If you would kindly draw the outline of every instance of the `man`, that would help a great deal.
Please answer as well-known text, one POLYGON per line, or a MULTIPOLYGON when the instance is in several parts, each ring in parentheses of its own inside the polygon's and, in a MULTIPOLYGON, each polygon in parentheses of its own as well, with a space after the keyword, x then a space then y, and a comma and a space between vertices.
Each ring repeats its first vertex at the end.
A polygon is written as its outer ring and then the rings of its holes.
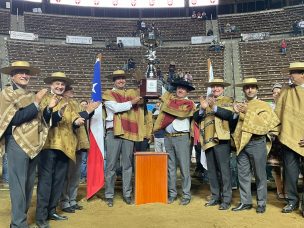
POLYGON ((69 159, 75 160, 75 154, 77 143, 76 133, 75 135, 73 131, 83 124, 84 120, 73 107, 67 98, 63 97, 64 92, 67 85, 71 85, 73 81, 66 77, 65 73, 61 72, 56 72, 44 79, 44 82, 50 85, 51 92, 45 96, 41 103, 41 107, 44 107, 49 101, 50 97, 55 96, 59 103, 53 110, 52 117, 52 125, 49 131, 48 136, 42 151, 41 151, 38 166, 37 208, 36 209, 36 224, 40 227, 49 227, 46 219, 57 220, 66 220, 67 216, 62 216, 56 213, 56 207, 59 201, 63 188, 66 175, 68 169, 69 159))
MULTIPOLYGON (((68 171, 67 173, 63 191, 61 197, 61 205, 62 211, 69 213, 75 213, 75 210, 82 210, 83 207, 79 205, 76 200, 80 178, 80 168, 82 161, 82 152, 86 153, 90 146, 88 137, 86 129, 85 124, 74 130, 75 131, 77 138, 76 160, 76 164, 73 160, 69 160, 68 171)), ((74 94, 72 86, 66 86, 65 92, 64 92, 63 96, 66 97, 69 102, 73 108, 73 110, 77 111, 81 117, 85 118, 89 114, 90 119, 93 115, 95 109, 99 106, 99 102, 93 102, 89 103, 84 111, 82 111, 80 106, 76 99, 74 99, 74 94)))
MULTIPOLYGON (((80 179, 80 183, 86 183, 87 175, 87 152, 89 151, 83 151, 82 153, 81 170, 80 179)), ((86 110, 86 109, 88 105, 88 101, 86 100, 82 100, 81 99, 80 104, 82 110, 86 110)), ((86 121, 84 125, 84 127, 86 128, 87 134, 89 130, 89 121, 86 121)))
POLYGON ((237 122, 233 137, 236 149, 237 157, 238 175, 240 187, 240 193, 241 201, 239 205, 231 210, 236 211, 248 210, 252 208, 251 180, 252 176, 252 169, 253 169, 255 176, 257 191, 257 204, 256 213, 263 213, 266 211, 267 191, 266 158, 271 146, 271 141, 266 140, 278 133, 278 126, 280 122, 268 103, 257 99, 258 83, 256 78, 244 78, 242 83, 235 85, 242 88, 245 95, 246 101, 242 103, 236 103, 234 106, 234 112, 215 106, 214 108, 212 102, 210 105, 215 112, 215 115, 223 119, 229 120, 233 122, 237 120, 237 122))
POLYGON ((147 106, 146 100, 143 104, 144 114, 144 124, 145 134, 143 140, 144 141, 135 142, 135 150, 136 152, 140 152, 149 151, 150 144, 152 140, 153 134, 152 136, 153 124, 153 119, 152 114, 151 112, 147 110, 147 106))
POLYGON ((40 70, 31 66, 29 62, 23 61, 16 61, 11 64, 11 66, 2 68, 0 73, 9 74, 11 78, 11 85, 7 86, 0 94, 0 156, 5 148, 8 159, 8 165, 9 183, 11 203, 11 223, 10 227, 28 227, 27 220, 27 213, 30 206, 36 171, 37 160, 37 156, 46 140, 48 130, 48 126, 51 116, 51 110, 56 106, 57 101, 52 97, 46 105, 45 109, 40 109, 39 105, 44 96, 47 92, 47 89, 40 90, 37 94, 27 91, 27 86, 32 75, 38 74, 40 70))
MULTIPOLYGON (((277 191, 277 199, 282 200, 286 199, 285 198, 285 194, 287 196, 284 189, 282 179, 282 171, 281 173, 282 167, 282 149, 281 151, 282 146, 281 144, 276 137, 275 141, 273 141, 272 147, 268 155, 268 164, 271 168, 271 173, 276 185, 277 191)), ((275 83, 272 88, 272 92, 273 102, 271 103, 270 104, 273 110, 275 109, 277 99, 278 99, 283 86, 279 83, 275 83)))
MULTIPOLYGON (((212 195, 211 200, 205 204, 206 207, 213 206, 220 204, 219 210, 229 210, 232 197, 230 162, 230 154, 231 150, 230 145, 230 130, 228 121, 222 121, 219 117, 215 117, 213 110, 210 108, 206 99, 202 98, 200 100, 200 109, 194 113, 194 119, 196 122, 201 124, 201 131, 203 140, 202 145, 203 149, 205 152, 207 161, 209 182, 212 195)), ((233 99, 229 97, 223 96, 224 92, 224 88, 230 85, 220 78, 214 78, 211 82, 205 83, 205 87, 211 87, 212 95, 209 99, 213 99, 216 106, 227 109, 232 108, 233 99)))
POLYGON ((179 80, 172 83, 172 86, 176 87, 176 91, 175 94, 167 92, 161 98, 162 104, 160 113, 154 125, 154 133, 160 129, 165 129, 166 133, 165 138, 165 147, 166 151, 169 155, 168 168, 168 186, 169 196, 168 203, 171 204, 177 199, 176 181, 177 177, 176 171, 177 164, 179 164, 182 178, 182 188, 183 194, 180 203, 182 205, 188 205, 191 200, 191 195, 190 190, 191 186, 190 165, 190 137, 189 133, 190 129, 190 117, 192 117, 195 107, 194 102, 188 99, 187 96, 189 92, 196 89, 188 82, 183 80, 179 80))
MULTIPOLYGON (((304 140, 304 122, 303 118, 304 108, 304 62, 294 62, 286 69, 289 73, 290 79, 293 85, 289 86, 288 88, 282 89, 281 93, 278 99, 277 99, 275 111, 279 117, 282 125, 279 137, 280 142, 284 145, 282 150, 283 152, 283 160, 285 184, 285 188, 288 198, 287 204, 282 211, 284 213, 289 213, 297 209, 299 204, 299 195, 297 189, 298 178, 301 168, 303 174, 304 140)), ((304 196, 302 196, 302 215, 304 218, 304 196)))
MULTIPOLYGON (((163 129, 158 130, 160 131, 154 132, 154 146, 155 152, 166 152, 164 142, 165 130, 163 129)), ((160 110, 160 102, 157 102, 155 105, 154 110, 153 108, 152 113, 155 122, 156 119, 159 114, 160 110)))
POLYGON ((138 105, 141 99, 138 95, 138 91, 131 89, 125 90, 127 74, 122 70, 115 70, 110 76, 114 83, 114 88, 111 90, 104 91, 103 97, 106 113, 106 158, 105 181, 105 199, 106 203, 109 207, 113 207, 114 190, 116 173, 116 164, 121 154, 122 174, 123 180, 123 199, 127 205, 133 204, 132 195, 133 151, 134 147, 134 142, 139 141, 143 141, 145 129, 143 129, 144 123, 144 113, 142 108, 138 105))

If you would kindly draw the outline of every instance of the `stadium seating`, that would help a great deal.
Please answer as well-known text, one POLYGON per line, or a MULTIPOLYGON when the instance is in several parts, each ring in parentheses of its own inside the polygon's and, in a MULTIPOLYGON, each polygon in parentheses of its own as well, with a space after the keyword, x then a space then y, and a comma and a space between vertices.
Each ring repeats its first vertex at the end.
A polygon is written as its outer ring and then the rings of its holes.
POLYGON ((304 61, 303 51, 304 49, 304 37, 300 38, 292 38, 286 39, 288 46, 286 55, 282 55, 280 51, 280 40, 264 41, 248 42, 241 42, 239 43, 241 70, 244 77, 256 76, 262 83, 261 87, 260 85, 259 97, 263 99, 271 99, 271 90, 272 86, 275 82, 286 84, 288 83, 288 75, 281 73, 282 68, 288 67, 290 62, 295 61, 304 61))
MULTIPOLYGON (((104 55, 105 59, 101 66, 103 87, 107 89, 112 87, 112 82, 106 76, 118 68, 121 68, 126 62, 128 58, 132 57, 135 61, 138 69, 144 75, 147 62, 144 58, 147 50, 144 48, 128 48, 116 50, 109 50, 94 46, 55 44, 49 44, 34 42, 8 40, 7 45, 10 62, 19 59, 24 59, 41 68, 42 72, 40 76, 33 76, 31 84, 31 90, 36 91, 45 86, 43 80, 46 76, 55 71, 64 71, 67 75, 75 81, 75 93, 78 98, 89 98, 91 94, 91 83, 93 71, 93 65, 97 54, 101 52, 104 55)), ((208 51, 208 45, 196 45, 198 46, 174 47, 161 47, 157 49, 157 56, 160 61, 158 65, 161 69, 164 75, 167 73, 170 61, 175 61, 177 69, 181 69, 183 72, 190 71, 194 79, 194 84, 197 89, 194 93, 191 93, 190 97, 197 101, 199 96, 206 93, 206 89, 202 84, 207 81, 208 76, 207 69, 207 59, 209 58, 213 61, 214 74, 217 76, 224 76, 224 52, 217 53, 213 51, 208 51)), ((128 85, 132 87, 136 86, 134 78, 128 85)))
MULTIPOLYGON (((24 20, 26 32, 38 33, 39 37, 52 38, 64 38, 68 35, 81 36, 88 36, 93 37, 93 40, 102 41, 107 38, 116 40, 116 37, 121 37, 132 36, 132 34, 136 29, 136 25, 137 19, 128 19, 106 18, 65 16, 61 15, 40 14, 30 13, 24 13, 24 20)), ((193 36, 206 35, 206 28, 205 21, 192 20, 189 18, 166 18, 164 19, 144 19, 146 26, 150 26, 154 22, 156 27, 161 31, 161 36, 163 40, 179 41, 186 40, 190 41, 192 35, 193 36)))
POLYGON ((219 15, 218 18, 219 28, 225 29, 225 28, 228 23, 237 27, 239 32, 221 32, 220 34, 221 38, 233 38, 240 37, 241 33, 267 32, 271 34, 275 34, 288 33, 292 31, 292 25, 294 21, 303 19, 304 11, 304 5, 298 5, 296 6, 286 7, 281 9, 261 11, 257 12, 249 13, 234 14, 224 15, 219 15))
POLYGON ((0 34, 8 34, 10 29, 10 11, 8 10, 4 10, 0 9, 0 19, 1 17, 0 24, 0 34))

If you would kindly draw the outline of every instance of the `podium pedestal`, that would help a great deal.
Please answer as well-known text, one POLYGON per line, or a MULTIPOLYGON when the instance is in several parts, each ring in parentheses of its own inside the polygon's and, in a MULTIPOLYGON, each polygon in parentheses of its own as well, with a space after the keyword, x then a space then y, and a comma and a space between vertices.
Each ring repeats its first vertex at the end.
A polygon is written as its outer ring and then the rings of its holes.
POLYGON ((136 152, 135 155, 135 204, 138 205, 148 203, 167 203, 168 189, 167 182, 167 171, 168 155, 167 153, 151 152, 136 152))

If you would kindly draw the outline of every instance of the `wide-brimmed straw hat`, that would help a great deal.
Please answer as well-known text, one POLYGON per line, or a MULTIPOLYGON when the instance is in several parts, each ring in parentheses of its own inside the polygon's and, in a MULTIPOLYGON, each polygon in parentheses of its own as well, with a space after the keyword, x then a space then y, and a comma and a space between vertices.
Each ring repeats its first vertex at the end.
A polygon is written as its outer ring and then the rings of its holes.
POLYGON ((284 68, 281 72, 283 73, 287 73, 293 70, 297 70, 304 71, 304 62, 294 62, 290 63, 290 64, 288 68, 284 68))
POLYGON ((177 80, 171 83, 172 86, 176 87, 178 86, 183 87, 187 89, 189 91, 195 90, 195 89, 191 83, 187 81, 183 80, 179 79, 181 80, 177 80))
POLYGON ((257 86, 261 84, 262 83, 258 82, 256 78, 251 77, 249 78, 244 78, 242 82, 243 83, 239 83, 234 86, 238 87, 242 87, 248 85, 257 85, 257 86))
POLYGON ((232 85, 229 83, 225 82, 223 78, 215 78, 209 82, 206 82, 204 85, 208 87, 215 86, 213 85, 217 85, 225 87, 232 85))
POLYGON ((282 87, 282 84, 278 83, 275 83, 272 88, 272 91, 276 88, 282 89, 283 85, 282 87))
POLYGON ((64 72, 55 72, 51 74, 52 75, 44 79, 44 81, 46 84, 50 84, 54 81, 63 81, 67 84, 65 85, 70 85, 74 83, 72 79, 67 78, 64 72))
POLYGON ((34 67, 30 65, 30 63, 26 61, 16 61, 12 63, 11 62, 11 66, 5 67, 4 66, 1 70, 1 73, 8 74, 10 75, 12 71, 17 70, 28 70, 30 75, 34 75, 40 73, 40 69, 34 67))
POLYGON ((128 77, 131 75, 127 73, 123 70, 116 70, 110 74, 109 77, 113 79, 113 78, 120 77, 128 77))

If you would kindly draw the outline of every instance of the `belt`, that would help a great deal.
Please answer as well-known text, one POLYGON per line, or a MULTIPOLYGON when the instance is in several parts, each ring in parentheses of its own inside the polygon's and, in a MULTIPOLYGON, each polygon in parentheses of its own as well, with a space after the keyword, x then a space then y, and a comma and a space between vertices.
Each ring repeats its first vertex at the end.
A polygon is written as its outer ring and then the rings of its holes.
POLYGON ((265 138, 265 135, 252 135, 251 139, 249 140, 254 141, 260 140, 265 138))
POLYGON ((114 130, 113 126, 112 128, 107 128, 106 131, 108 132, 109 131, 113 131, 114 130))
POLYGON ((185 133, 166 133, 165 136, 168 137, 176 137, 186 135, 190 133, 187 132, 183 132, 185 133))

